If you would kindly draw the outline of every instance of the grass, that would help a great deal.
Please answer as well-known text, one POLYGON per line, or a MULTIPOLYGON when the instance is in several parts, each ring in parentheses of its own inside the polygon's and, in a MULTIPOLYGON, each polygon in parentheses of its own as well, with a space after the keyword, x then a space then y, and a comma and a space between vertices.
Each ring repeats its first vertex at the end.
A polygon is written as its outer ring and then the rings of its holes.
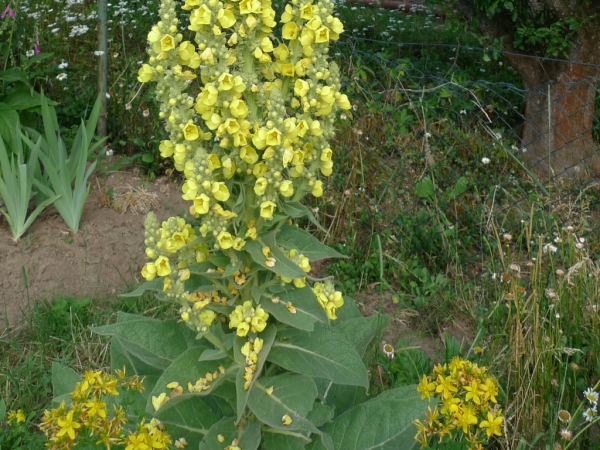
MULTIPOLYGON (((449 336, 444 337, 445 351, 432 362, 447 362, 458 353, 487 367, 502 383, 501 405, 506 419, 503 437, 496 439, 491 448, 600 448, 595 439, 597 424, 577 435, 586 425, 581 414, 591 405, 583 396, 584 390, 595 385, 600 377, 599 265, 600 241, 597 227, 598 185, 560 182, 542 188, 517 162, 519 127, 523 120, 524 93, 515 74, 501 58, 448 13, 446 19, 430 14, 407 14, 341 4, 338 12, 348 31, 363 39, 344 39, 332 50, 355 109, 337 121, 338 135, 334 144, 336 169, 321 200, 311 203, 327 232, 319 236, 349 258, 323 267, 349 296, 375 286, 381 291, 380 309, 411 313, 410 327, 437 339, 456 317, 469 324, 469 340, 462 346, 449 336), (557 413, 568 410, 572 421, 563 423, 557 413), (395 301, 384 305, 384 296, 395 301), (570 431, 577 439, 567 440, 570 431)), ((93 300, 58 298, 37 307, 23 328, 4 333, 0 350, 0 386, 8 409, 30 411, 29 432, 51 400, 50 362, 58 360, 79 370, 107 368, 107 341, 90 333, 87 326, 110 323, 119 310, 163 317, 170 312, 147 297, 99 304, 93 300)), ((139 90, 135 78, 137 63, 144 58, 144 36, 153 21, 151 8, 132 22, 138 1, 114 3, 110 62, 112 145, 117 153, 141 162, 142 154, 156 155, 160 135, 155 105, 149 93, 139 90)), ((89 79, 95 71, 94 47, 84 35, 68 38, 72 30, 61 24, 56 33, 47 25, 66 22, 67 10, 50 12, 43 1, 32 7, 21 1, 21 12, 39 13, 40 37, 56 48, 48 92, 61 103, 61 117, 67 127, 94 97, 89 79), (56 81, 62 61, 68 61, 68 79, 56 81)), ((430 370, 432 361, 403 338, 391 343, 397 356, 391 361, 376 343, 369 353, 374 392, 398 385, 415 383, 430 370)), ((21 448, 43 448, 38 433, 22 433, 21 448)), ((91 12, 88 5, 75 3, 68 9, 83 23, 91 12)), ((148 157, 145 168, 156 173, 169 168, 148 157)))

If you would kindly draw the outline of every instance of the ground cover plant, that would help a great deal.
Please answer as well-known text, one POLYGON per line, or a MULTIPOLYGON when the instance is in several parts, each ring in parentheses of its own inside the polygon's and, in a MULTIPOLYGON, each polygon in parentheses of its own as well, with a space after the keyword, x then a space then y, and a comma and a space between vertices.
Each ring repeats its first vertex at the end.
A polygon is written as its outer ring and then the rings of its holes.
MULTIPOLYGON (((517 162, 522 153, 517 134, 523 103, 523 90, 504 60, 488 48, 474 48, 484 41, 461 31, 465 26, 430 15, 340 5, 336 12, 348 28, 372 41, 341 38, 330 51, 339 66, 342 88, 355 108, 335 114, 336 136, 330 141, 336 168, 319 198, 309 199, 309 208, 328 233, 304 217, 299 222, 346 257, 319 268, 319 275, 336 274, 337 290, 360 294, 368 288, 381 292, 378 308, 412 313, 411 326, 425 335, 435 334, 460 317, 470 326, 469 338, 461 343, 446 335, 444 351, 429 357, 403 338, 367 346, 363 357, 370 374, 370 395, 422 382, 420 395, 414 387, 402 391, 420 398, 423 393, 441 397, 438 417, 434 406, 411 431, 422 441, 424 433, 432 434, 427 444, 434 448, 479 448, 473 437, 491 438, 488 448, 596 448, 598 367, 597 265, 598 241, 594 211, 599 201, 594 183, 583 188, 564 182, 541 185, 517 162), (446 433, 443 399, 450 405, 460 397, 439 391, 432 367, 446 379, 446 372, 457 355, 486 370, 499 381, 497 399, 503 418, 498 436, 499 417, 482 414, 476 426, 460 411, 468 426, 453 429, 441 444, 433 433, 446 433), (401 41, 421 45, 397 45, 401 41)), ((88 310, 75 300, 55 301, 53 326, 40 341, 101 342, 65 355, 32 344, 38 339, 30 336, 21 345, 37 349, 22 359, 16 357, 16 337, 6 338, 13 370, 4 365, 0 372, 13 376, 3 396, 8 409, 2 435, 9 448, 42 448, 41 436, 33 432, 44 408, 50 408, 51 359, 62 362, 54 371, 69 381, 55 393, 66 396, 81 378, 63 366, 73 366, 92 381, 100 369, 108 370, 106 338, 84 332, 85 326, 109 323, 84 318, 88 310), (67 330, 81 330, 77 340, 67 330), (31 397, 16 389, 29 389, 31 397)), ((155 172, 174 167, 169 159, 158 158, 160 141, 172 138, 160 131, 159 108, 151 89, 136 84, 137 69, 144 59, 145 39, 158 10, 133 20, 146 21, 144 31, 125 20, 115 25, 132 5, 120 4, 114 7, 111 49, 112 74, 111 108, 128 131, 111 142, 117 153, 130 151, 139 162, 144 154, 151 153, 155 172), (153 132, 136 135, 144 127, 153 132)), ((89 82, 96 65, 95 47, 84 35, 69 38, 80 44, 78 51, 69 43, 69 59, 56 55, 46 71, 64 67, 45 79, 45 92, 66 107, 56 106, 61 124, 79 125, 81 112, 96 98, 89 82), (75 99, 72 93, 78 87, 90 92, 75 99)), ((164 406, 189 392, 181 380, 167 388, 129 394, 123 405, 133 414, 128 425, 137 438, 154 430, 148 422, 137 428, 146 407, 170 397, 164 406)), ((42 36, 52 32, 54 43, 69 42, 67 29, 53 18, 60 13, 39 7, 40 19, 60 25, 38 31, 42 36)), ((112 341, 124 342, 122 331, 133 317, 122 313, 118 323, 104 327, 105 334, 120 335, 112 341)), ((93 7, 72 2, 67 9, 83 11, 76 17, 93 30, 93 7)), ((188 311, 169 310, 157 315, 187 336, 186 328, 175 320, 188 311)), ((137 363, 134 370, 153 372, 144 382, 154 386, 165 367, 140 368, 137 363)), ((474 403, 472 380, 460 390, 463 404, 474 403)), ((137 299, 128 297, 119 305, 131 313, 137 299)), ((136 319, 140 328, 157 326, 157 321, 136 319)), ((221 433, 223 446, 232 445, 234 437, 221 433)), ((16 20, 23 9, 37 6, 13 5, 16 20)), ((36 40, 32 40, 21 49, 35 53, 36 40)), ((336 322, 350 320, 341 307, 336 322)), ((156 307, 155 300, 144 299, 146 310, 156 307)), ((123 380, 136 373, 129 366, 123 380)), ((220 161, 219 176, 227 165, 220 161)), ((173 443, 182 435, 171 433, 173 443)), ((165 286, 154 279, 158 291, 165 286)), ((231 189, 234 197, 243 190, 231 189)), ((22 123, 28 114, 19 113, 22 123)))

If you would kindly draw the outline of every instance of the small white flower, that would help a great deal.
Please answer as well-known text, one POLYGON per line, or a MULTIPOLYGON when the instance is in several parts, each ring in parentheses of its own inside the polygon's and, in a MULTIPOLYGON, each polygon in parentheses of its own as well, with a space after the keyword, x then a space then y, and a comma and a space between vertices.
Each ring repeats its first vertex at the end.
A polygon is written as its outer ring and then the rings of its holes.
POLYGON ((66 79, 67 79, 68 75, 67 73, 60 73, 60 74, 56 76, 56 79, 60 81, 62 81, 66 79))
POLYGON ((393 346, 390 344, 386 343, 386 341, 382 341, 382 351, 383 353, 388 359, 393 360, 395 359, 395 352, 393 346))
POLYGON ((583 392, 584 396, 586 397, 588 401, 594 405, 596 405, 598 401, 599 397, 599 394, 590 387, 583 392))
POLYGON ((582 413, 584 415, 583 416, 587 422, 592 422, 594 419, 596 415, 596 406, 594 406, 587 409, 582 413))
POLYGON ((108 157, 112 156, 114 154, 114 150, 111 148, 107 148, 105 152, 105 155, 108 157))
POLYGON ((31 50, 26 51, 25 55, 27 55, 25 56, 29 58, 33 56, 34 56, 35 52, 32 48, 31 50))
POLYGON ((489 164, 492 161, 489 158, 485 157, 484 156, 481 160, 481 162, 485 165, 489 164))
POLYGON ((107 99, 110 99, 111 97, 111 96, 107 91, 106 94, 105 93, 107 99))
POLYGON ((113 58, 118 58, 119 57, 119 53, 117 52, 116 51, 113 55, 113 58))
POLYGON ((543 253, 547 253, 549 252, 556 253, 558 249, 557 248, 557 247, 552 244, 545 244, 543 247, 543 253))
POLYGON ((132 106, 131 103, 126 103, 125 108, 127 111, 131 110, 132 106))
POLYGON ((150 113, 148 109, 144 109, 146 110, 143 110, 142 115, 143 113, 143 117, 147 117, 151 114, 150 113))
POLYGON ((104 51, 100 50, 96 50, 95 52, 94 50, 94 55, 97 56, 102 56, 104 53, 104 51))
POLYGON ((62 69, 66 69, 68 67, 69 63, 63 60, 58 66, 58 68, 62 70, 62 69))
POLYGON ((462 115, 466 115, 467 113, 467 111, 465 110, 460 110, 460 114, 462 115))

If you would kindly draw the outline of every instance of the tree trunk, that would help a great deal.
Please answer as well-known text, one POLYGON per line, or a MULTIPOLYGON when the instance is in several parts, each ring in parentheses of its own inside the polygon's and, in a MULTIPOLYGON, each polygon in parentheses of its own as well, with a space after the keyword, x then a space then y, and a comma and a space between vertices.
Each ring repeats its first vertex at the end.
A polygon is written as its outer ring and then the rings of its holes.
POLYGON ((598 68, 570 63, 558 63, 557 71, 551 79, 547 79, 548 72, 543 72, 543 67, 534 59, 530 59, 528 63, 518 65, 525 71, 529 65, 529 72, 521 72, 522 78, 538 78, 540 83, 533 85, 527 85, 525 120, 522 137, 522 146, 525 161, 534 172, 544 180, 557 176, 581 179, 600 175, 600 158, 596 153, 598 149, 592 137, 598 68))
POLYGON ((492 19, 474 10, 474 0, 459 0, 459 8, 468 19, 477 17, 480 30, 483 34, 496 38, 504 37, 504 55, 521 76, 527 90, 525 120, 522 137, 525 163, 544 181, 554 177, 565 177, 581 179, 600 176, 600 157, 597 146, 592 137, 596 92, 600 74, 600 20, 594 14, 600 13, 600 2, 592 2, 588 5, 568 0, 539 0, 559 18, 569 17, 577 18, 581 26, 577 30, 567 60, 539 58, 513 47, 514 23, 506 12, 498 14, 492 19))

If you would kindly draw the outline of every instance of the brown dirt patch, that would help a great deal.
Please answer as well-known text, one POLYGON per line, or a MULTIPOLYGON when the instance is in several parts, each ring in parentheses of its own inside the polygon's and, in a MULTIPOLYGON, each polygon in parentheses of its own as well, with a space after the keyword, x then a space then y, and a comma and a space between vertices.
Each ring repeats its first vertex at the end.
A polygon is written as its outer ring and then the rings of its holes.
POLYGON ((355 297, 359 308, 364 316, 369 316, 379 313, 387 315, 391 320, 381 339, 395 347, 401 338, 408 339, 413 346, 421 350, 434 362, 439 362, 443 360, 444 350, 444 334, 454 337, 465 353, 469 348, 474 340, 473 325, 469 320, 458 315, 449 318, 440 330, 419 330, 419 313, 411 309, 400 309, 398 305, 393 303, 391 291, 378 292, 376 288, 370 291, 358 292, 355 297))
POLYGON ((147 209, 154 211, 160 221, 182 213, 188 206, 181 198, 179 186, 163 177, 151 182, 145 181, 133 171, 119 171, 96 177, 91 176, 91 188, 81 220, 79 233, 72 235, 54 208, 50 207, 36 220, 18 243, 13 243, 7 223, 0 218, 0 328, 15 325, 29 309, 32 302, 49 299, 56 295, 99 298, 118 294, 139 282, 139 272, 146 260, 143 243, 143 220, 147 209), (109 188, 113 194, 113 201, 108 196, 109 188), (25 272, 28 285, 26 289, 23 272, 25 272))

